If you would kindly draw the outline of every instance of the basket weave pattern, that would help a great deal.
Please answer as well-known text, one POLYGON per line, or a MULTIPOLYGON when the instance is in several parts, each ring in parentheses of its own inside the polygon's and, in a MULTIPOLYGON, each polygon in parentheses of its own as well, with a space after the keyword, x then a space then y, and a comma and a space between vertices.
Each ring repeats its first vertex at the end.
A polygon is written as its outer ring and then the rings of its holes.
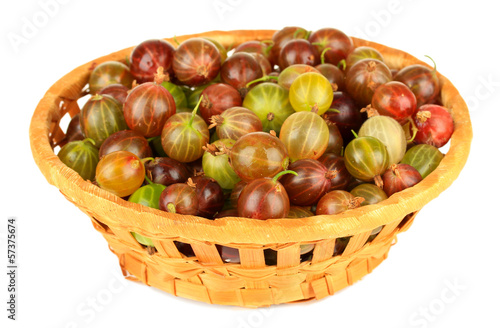
MULTIPOLYGON (((222 218, 214 221, 192 216, 185 216, 164 212, 125 201, 84 180, 60 161, 52 150, 65 136, 58 123, 65 114, 72 117, 81 111, 77 102, 86 86, 89 75, 95 65, 108 60, 124 61, 133 48, 129 48, 100 58, 76 68, 51 87, 37 107, 30 126, 30 140, 34 159, 49 183, 59 188, 62 194, 90 217, 93 225, 107 240, 110 250, 117 255, 124 275, 175 295, 209 303, 257 307, 326 297, 355 282, 370 272, 386 258, 390 247, 397 241, 397 235, 410 227, 417 212, 451 184, 465 164, 469 151, 472 133, 467 107, 455 88, 446 78, 438 74, 442 88, 441 98, 444 105, 451 110, 456 126, 449 151, 437 169, 417 185, 394 195, 379 204, 363 207, 333 216, 318 216, 301 219, 254 220, 241 218, 222 218), (222 260, 216 244, 239 249, 240 263, 226 263, 222 260), (155 246, 155 253, 141 245, 130 235, 132 231, 152 239, 155 246), (311 260, 300 262, 300 246, 304 244, 315 244, 311 260), (277 265, 265 265, 264 249, 277 250, 277 265), (352 236, 343 252, 333 257, 338 238, 352 236), (178 242, 189 244, 193 253, 187 256, 178 250, 178 242), (374 240, 367 242, 372 230, 380 226, 384 226, 374 240)), ((225 46, 236 45, 249 40, 269 40, 274 32, 270 30, 213 32, 177 37, 180 42, 193 36, 212 37, 225 46)), ((409 54, 371 42, 353 38, 355 46, 368 45, 380 51, 389 67, 398 68, 421 62, 409 54)), ((173 44, 173 39, 165 39, 173 44)))

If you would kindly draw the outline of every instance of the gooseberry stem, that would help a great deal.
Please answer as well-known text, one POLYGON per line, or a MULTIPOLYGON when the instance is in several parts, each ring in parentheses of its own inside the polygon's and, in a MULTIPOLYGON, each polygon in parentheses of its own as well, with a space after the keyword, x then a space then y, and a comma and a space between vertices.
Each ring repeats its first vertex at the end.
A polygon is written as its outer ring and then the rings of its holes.
POLYGON ((264 82, 268 81, 272 79, 278 80, 278 77, 276 76, 272 76, 266 75, 262 77, 249 82, 246 84, 246 88, 249 88, 249 86, 255 83, 263 81, 264 82))
POLYGON ((173 41, 178 45, 180 45, 180 43, 175 35, 174 34, 173 41))
POLYGON ((326 48, 322 51, 322 52, 320 56, 321 62, 321 64, 325 64, 325 54, 328 50, 332 50, 331 49, 330 47, 326 48))
POLYGON ((358 137, 357 133, 353 130, 351 128, 351 131, 355 138, 359 138, 358 137))
POLYGON ((190 120, 188 123, 188 126, 191 127, 195 117, 198 109, 203 99, 203 95, 201 95, 196 106, 195 107, 192 112, 190 120))
POLYGON ((81 141, 84 142, 89 142, 93 145, 95 146, 96 145, 95 141, 91 138, 87 138, 81 141))
POLYGON ((413 118, 410 117, 409 119, 411 126, 413 134, 410 140, 407 141, 407 143, 411 143, 415 138, 418 131, 418 129, 413 119, 413 118))
POLYGON ((436 71, 436 67, 437 67, 436 63, 433 59, 433 58, 427 55, 423 55, 428 58, 432 61, 434 66, 433 70, 434 74, 436 71))
POLYGON ((330 108, 326 111, 329 112, 341 113, 340 112, 340 110, 334 108, 330 108))
POLYGON ((296 39, 298 34, 298 33, 302 31, 306 33, 305 38, 307 40, 310 33, 310 32, 302 28, 300 28, 296 30, 293 35, 293 39, 296 39))
POLYGON ((278 173, 273 177, 272 181, 275 183, 276 183, 278 179, 282 176, 286 174, 292 174, 296 176, 298 176, 298 175, 295 171, 289 170, 284 170, 286 171, 282 171, 278 173))
POLYGON ((344 72, 346 68, 346 60, 344 59, 342 59, 337 65, 338 68, 341 68, 344 72), (342 68, 340 67, 341 65, 342 67, 342 68))

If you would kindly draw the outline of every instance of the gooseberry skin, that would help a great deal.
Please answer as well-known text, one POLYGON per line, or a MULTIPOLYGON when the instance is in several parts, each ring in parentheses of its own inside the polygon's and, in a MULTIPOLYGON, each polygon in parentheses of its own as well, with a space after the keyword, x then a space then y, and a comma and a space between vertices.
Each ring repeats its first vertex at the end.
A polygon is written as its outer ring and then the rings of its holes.
POLYGON ((202 165, 205 176, 212 178, 218 182, 223 189, 233 189, 240 180, 240 178, 232 167, 229 162, 229 155, 224 153, 216 154, 218 151, 222 152, 224 147, 231 150, 235 142, 234 140, 228 139, 221 139, 214 142, 209 146, 206 147, 209 149, 211 145, 215 152, 205 151, 202 158, 202 165))
POLYGON ((164 211, 187 215, 196 215, 199 206, 198 199, 197 195, 194 188, 185 183, 177 183, 166 187, 163 191, 160 196, 159 205, 159 209, 164 211), (175 207, 175 211, 168 207, 170 203, 175 207))
POLYGON ((312 111, 316 109, 318 114, 321 115, 327 111, 331 104, 334 96, 332 87, 328 80, 321 74, 312 72, 308 72, 297 77, 292 84, 290 88, 290 103, 295 111, 312 111))
POLYGON ((345 165, 344 157, 331 153, 325 153, 317 160, 321 163, 330 171, 335 171, 336 173, 331 179, 331 185, 330 190, 339 190, 346 189, 350 182, 352 177, 347 169, 345 165))
POLYGON ((329 133, 328 144, 325 153, 332 153, 337 155, 340 156, 342 152, 343 148, 343 139, 341 134, 336 124, 325 120, 327 124, 329 133))
POLYGON ((263 126, 261 121, 257 115, 249 109, 242 107, 233 107, 223 111, 219 117, 215 117, 211 120, 216 126, 216 134, 221 139, 228 139, 237 140, 244 135, 253 132, 263 131, 263 126))
POLYGON ((344 155, 346 168, 353 177, 365 181, 371 181, 376 177, 384 173, 389 164, 389 156, 385 145, 379 140, 373 137, 368 136, 366 137, 359 137, 352 140, 346 147, 344 155))
POLYGON ((242 190, 247 184, 247 182, 245 181, 239 181, 239 182, 235 184, 235 185, 232 189, 229 199, 230 199, 230 203, 235 209, 237 206, 238 200, 242 190))
POLYGON ((203 118, 207 124, 210 124, 210 118, 215 115, 219 115, 229 108, 237 106, 241 106, 242 100, 239 92, 233 87, 227 84, 221 83, 217 83, 209 86, 205 89, 203 91, 201 94, 203 98, 200 104, 199 110, 200 114, 203 118))
POLYGON ((179 45, 174 54, 173 63, 173 69, 176 77, 181 83, 190 86, 197 86, 205 84, 214 79, 219 73, 221 66, 220 54, 216 46, 211 41, 201 38, 190 38, 179 45))
POLYGON ((311 72, 320 73, 320 71, 316 68, 308 65, 302 64, 295 64, 287 67, 280 72, 278 76, 278 84, 287 90, 289 90, 293 82, 299 76, 305 73, 311 72))
POLYGON ((286 118, 295 112, 289 101, 289 92, 285 88, 273 83, 262 83, 252 88, 245 97, 242 105, 255 113, 261 121, 263 126, 263 131, 268 132, 273 130, 278 134, 282 125, 286 118))
POLYGON ((169 75, 173 74, 172 62, 175 49, 171 44, 164 40, 160 39, 149 39, 151 40, 146 40, 137 45, 132 51, 130 55, 130 70, 132 74, 139 83, 150 82, 154 80, 154 76, 158 68, 162 66, 169 75))
POLYGON ((379 86, 375 91, 372 98, 371 106, 377 110, 379 114, 391 117, 398 121, 400 124, 404 124, 414 114, 417 109, 417 102, 415 96, 409 88, 403 83, 396 81, 392 81, 379 86))
POLYGON ((166 187, 165 185, 159 184, 154 183, 152 184, 148 184, 141 187, 134 192, 128 199, 128 201, 146 206, 157 209, 159 209, 159 201, 161 194, 166 187))
POLYGON ((101 89, 101 90, 97 93, 101 95, 106 94, 116 99, 119 103, 123 105, 128 95, 128 91, 131 90, 125 86, 121 84, 110 84, 101 89))
POLYGON ((221 210, 224 204, 224 194, 222 189, 220 185, 214 179, 204 176, 196 176, 191 179, 191 183, 195 184, 195 191, 197 195, 198 199, 198 210, 196 215, 207 218, 212 218, 215 214, 221 210))
POLYGON ((339 92, 334 92, 334 98, 329 110, 323 114, 323 118, 326 120, 336 124, 342 136, 345 146, 354 138, 354 136, 351 131, 358 131, 364 121, 364 117, 360 111, 360 108, 351 97, 345 92, 339 92))
POLYGON ((399 163, 406 152, 407 142, 405 133, 401 125, 394 119, 388 116, 373 116, 364 122, 357 135, 361 137, 370 136, 378 139, 386 146, 389 158, 389 165, 399 163))
POLYGON ((410 65, 403 68, 394 76, 394 80, 403 83, 409 87, 416 97, 417 103, 417 108, 432 101, 437 98, 440 92, 440 87, 439 80, 435 71, 425 66, 418 64, 410 65))
POLYGON ((130 195, 135 191, 140 188, 144 180, 145 174, 145 167, 141 160, 133 153, 126 151, 117 151, 104 156, 100 159, 96 169, 96 179, 97 183, 101 188, 110 192, 120 197, 125 197, 130 195))
POLYGON ((304 28, 298 27, 285 27, 275 33, 272 38, 273 44, 271 48, 270 55, 270 61, 272 65, 279 65, 279 57, 282 47, 289 41, 293 39, 306 39, 308 32, 304 28))
POLYGON ((337 65, 341 60, 346 58, 351 51, 353 47, 352 39, 343 32, 337 29, 333 28, 323 28, 314 32, 310 35, 309 40, 316 48, 318 53, 322 53, 327 48, 331 48, 324 53, 325 62, 337 65))
POLYGON ((372 98, 376 89, 381 85, 391 81, 392 79, 392 75, 390 69, 381 61, 374 59, 365 59, 357 62, 350 68, 346 75, 346 89, 347 91, 359 105, 364 107, 372 102, 372 98))
POLYGON ((73 141, 78 141, 86 139, 82 131, 81 124, 80 119, 81 121, 81 113, 79 113, 74 116, 73 116, 68 125, 63 142, 65 143, 73 141))
POLYGON ((309 206, 317 203, 320 198, 331 189, 331 180, 336 173, 332 171, 329 171, 323 164, 316 160, 312 159, 302 159, 290 164, 288 169, 297 173, 297 176, 290 174, 284 175, 280 180, 288 195, 291 204, 299 206, 309 206))
POLYGON ((85 180, 93 180, 95 176, 97 164, 99 160, 98 149, 93 144, 91 140, 87 139, 82 141, 72 141, 63 146, 57 155, 64 164, 74 170, 85 180))
POLYGON ((306 208, 298 206, 292 206, 294 205, 290 206, 289 214, 288 214, 287 218, 304 218, 314 216, 314 213, 306 208))
POLYGON ((285 69, 287 67, 291 65, 299 64, 303 64, 313 66, 317 65, 319 62, 319 55, 315 47, 311 45, 309 41, 302 39, 291 39, 281 48, 279 58, 279 65, 281 69, 285 69))
POLYGON ((163 87, 159 84, 152 82, 146 82, 132 89, 127 98, 123 107, 124 116, 128 126, 133 130, 138 132, 147 138, 155 137, 160 135, 167 119, 176 113, 176 108, 174 99, 170 93, 163 87))
POLYGON ((251 41, 247 41, 242 43, 235 48, 234 52, 237 53, 239 52, 254 53, 262 54, 265 58, 269 60, 270 50, 272 46, 270 46, 270 45, 260 41, 253 40, 251 41))
POLYGON ((255 179, 274 176, 281 171, 286 170, 289 163, 289 158, 285 146, 280 139, 268 133, 262 132, 254 132, 246 135, 237 140, 230 152, 230 162, 233 168, 242 180, 249 182, 255 179))
POLYGON ((415 137, 414 141, 419 144, 427 144, 439 148, 445 145, 450 139, 454 130, 454 125, 452 116, 445 107, 437 105, 423 105, 418 110, 413 117, 415 123, 418 130, 415 137))
POLYGON ((345 75, 343 71, 342 71, 336 66, 329 63, 323 63, 325 64, 320 64, 315 67, 324 77, 326 77, 332 86, 336 86, 336 88, 334 87, 335 91, 339 90, 340 91, 344 90, 345 88, 345 75))
POLYGON ((420 144, 410 148, 406 153, 401 162, 403 164, 408 164, 417 169, 423 178, 427 177, 429 174, 437 168, 444 156, 435 146, 424 144, 420 144))
POLYGON ((242 190, 238 200, 238 215, 241 217, 264 220, 268 219, 285 218, 288 214, 290 206, 290 202, 286 191, 281 183, 270 178, 258 178, 248 183, 242 190))
POLYGON ((320 157, 325 151, 328 145, 329 135, 328 127, 326 123, 318 114, 311 112, 296 112, 287 118, 284 122, 281 129, 279 137, 287 149, 290 161, 294 161, 307 158, 316 159, 320 157))
POLYGON ((158 157, 153 160, 146 163, 146 172, 151 181, 155 183, 160 184, 167 186, 177 183, 183 183, 187 181, 191 174, 190 173, 184 164, 171 158, 165 157, 158 157))
POLYGON ((128 67, 124 64, 120 62, 116 61, 107 61, 100 64, 95 67, 90 75, 89 80, 89 90, 92 95, 96 94, 103 88, 109 85, 114 84, 121 84, 128 88, 131 88, 134 79, 128 67))
POLYGON ((341 190, 335 190, 329 192, 322 197, 318 202, 316 209, 316 215, 331 215, 338 214, 344 212, 349 209, 357 207, 353 203, 354 197, 351 193, 341 190))
POLYGON ((125 150, 133 153, 142 159, 142 158, 151 157, 152 155, 152 151, 150 147, 147 139, 140 134, 135 131, 131 130, 123 130, 114 133, 111 135, 104 141, 99 149, 99 157, 101 158, 106 155, 112 152, 120 150, 125 150))
POLYGON ((266 76, 272 73, 273 71, 273 69, 268 59, 263 55, 259 53, 251 53, 251 54, 255 59, 258 63, 261 68, 263 76, 266 76))
POLYGON ((219 52, 221 61, 221 66, 227 58, 227 50, 221 43, 216 40, 212 38, 205 37, 203 38, 211 42, 215 45, 219 52))
POLYGON ((379 51, 374 48, 366 46, 355 47, 347 56, 346 59, 346 70, 348 70, 356 63, 361 60, 366 59, 376 59, 382 62, 384 62, 383 56, 382 55, 379 51))
POLYGON ((232 55, 225 61, 221 68, 220 75, 222 82, 228 84, 237 89, 243 98, 245 97, 248 91, 247 84, 250 82, 263 76, 262 70, 259 63, 257 61, 254 56, 244 52, 240 52, 232 55))
MULTIPOLYGON (((349 192, 355 197, 361 197, 365 200, 359 206, 364 206, 378 203, 388 198, 387 194, 380 188, 373 184, 363 183, 354 188, 349 192)), ((385 187, 385 182, 384 185, 385 187)))
POLYGON ((80 122, 82 130, 85 136, 95 141, 96 147, 100 147, 106 138, 118 131, 125 130, 128 128, 123 114, 121 104, 116 100, 110 96, 106 95, 95 95, 86 102, 82 109, 80 122))
POLYGON ((194 113, 177 113, 170 117, 165 124, 162 131, 162 147, 168 156, 180 162, 185 163, 194 161, 201 157, 204 152, 202 147, 209 142, 210 136, 207 125, 203 119, 194 113))
POLYGON ((416 169, 411 166, 407 164, 393 164, 382 176, 384 184, 383 188, 385 192, 389 197, 395 193, 401 191, 405 189, 413 186, 422 180, 422 176, 420 174, 416 169))
POLYGON ((187 97, 186 96, 184 92, 182 87, 175 84, 171 82, 165 81, 160 84, 171 94, 172 98, 173 97, 176 107, 176 113, 180 108, 184 108, 188 107, 187 97))

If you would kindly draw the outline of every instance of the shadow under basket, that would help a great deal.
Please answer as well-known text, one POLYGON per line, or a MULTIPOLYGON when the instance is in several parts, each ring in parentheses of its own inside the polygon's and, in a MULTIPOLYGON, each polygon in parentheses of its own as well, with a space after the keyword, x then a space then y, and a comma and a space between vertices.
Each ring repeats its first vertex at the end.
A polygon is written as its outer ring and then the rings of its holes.
MULTIPOLYGON (((387 256, 390 248, 397 241, 397 235, 410 227, 418 211, 448 187, 457 178, 468 157, 472 135, 469 114, 465 103, 454 86, 443 76, 438 73, 441 86, 441 101, 451 112, 454 119, 455 129, 448 152, 436 170, 415 186, 395 194, 379 204, 361 207, 338 215, 327 215, 298 219, 256 220, 232 217, 213 220, 164 212, 126 201, 84 180, 74 171, 63 164, 54 153, 54 148, 66 137, 60 126, 61 119, 66 115, 72 117, 81 111, 77 100, 83 96, 90 73, 97 64, 110 60, 125 61, 133 47, 97 59, 75 69, 53 85, 39 103, 32 118, 30 129, 30 141, 34 159, 49 183, 57 187, 66 198, 77 206, 90 217, 93 225, 106 239, 112 252, 117 255, 124 275, 178 296, 208 303, 252 307, 324 298, 357 281, 377 267, 387 256), (143 247, 130 233, 135 232, 152 239, 155 247, 143 247), (383 227, 376 235, 372 235, 372 230, 383 227)), ((176 37, 179 42, 194 36, 213 38, 226 47, 251 40, 270 40, 275 30, 242 30, 238 31, 216 31, 176 37)), ((371 46, 380 51, 389 67, 397 69, 416 63, 429 66, 406 53, 375 43, 353 38, 354 46, 371 46)), ((171 43, 175 45, 172 39, 165 39, 171 43)))

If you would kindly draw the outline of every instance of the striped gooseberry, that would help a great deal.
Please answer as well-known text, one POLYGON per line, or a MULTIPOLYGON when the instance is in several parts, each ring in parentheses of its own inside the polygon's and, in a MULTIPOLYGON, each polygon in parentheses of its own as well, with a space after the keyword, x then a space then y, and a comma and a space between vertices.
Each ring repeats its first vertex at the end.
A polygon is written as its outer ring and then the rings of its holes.
POLYGON ((293 82, 299 76, 305 73, 309 72, 313 72, 320 73, 318 69, 312 66, 303 64, 295 64, 287 67, 280 72, 278 76, 278 84, 288 90, 289 90, 293 82))
POLYGON ((355 47, 347 56, 346 59, 346 70, 348 70, 356 63, 361 60, 366 59, 376 59, 382 62, 384 62, 383 56, 382 55, 379 51, 372 47, 366 46, 355 47))
POLYGON ((120 150, 125 150, 131 152, 135 154, 140 158, 152 157, 152 151, 146 138, 137 132, 132 130, 123 130, 114 133, 104 140, 104 141, 99 149, 99 157, 102 157, 112 152, 120 150))
POLYGON ((121 84, 128 88, 131 88, 134 78, 130 71, 129 67, 121 62, 115 61, 106 61, 96 66, 92 71, 89 78, 89 90, 91 94, 96 94, 103 88, 109 85, 114 84, 121 84))
POLYGON ((424 178, 437 168, 444 156, 437 147, 431 145, 423 144, 419 144, 410 148, 405 154, 400 163, 408 164, 417 169, 423 178, 424 178))
POLYGON ((240 178, 232 167, 229 162, 229 156, 225 151, 226 149, 230 151, 233 147, 235 141, 230 139, 220 139, 211 144, 207 144, 204 148, 205 152, 202 158, 202 163, 203 171, 206 177, 212 178, 217 181, 222 188, 229 190, 233 189, 240 180, 240 178))
POLYGON ((415 94, 417 102, 417 108, 425 104, 429 103, 437 98, 441 90, 438 77, 437 76, 435 62, 433 70, 420 64, 409 65, 398 71, 394 78, 395 81, 401 82, 408 86, 413 93, 415 94))
POLYGON ((352 39, 343 32, 337 29, 333 28, 323 28, 314 32, 310 35, 309 40, 311 44, 315 46, 317 50, 320 55, 325 49, 329 48, 325 53, 325 61, 334 65, 336 65, 348 55, 351 51, 353 47, 353 43, 352 39))
POLYGON ((336 171, 329 171, 324 165, 318 161, 313 159, 300 159, 290 164, 288 169, 297 173, 297 175, 286 175, 282 177, 280 181, 287 192, 291 204, 301 206, 309 206, 317 203, 322 196, 330 190, 331 186, 331 179, 336 175, 336 171))
POLYGON ((207 39, 195 37, 186 40, 181 43, 175 51, 173 59, 173 70, 180 83, 190 86, 197 86, 205 84, 213 80, 219 73, 221 66, 221 60, 219 51, 215 45, 207 39))
POLYGON ((72 141, 63 146, 57 155, 62 162, 75 171, 85 180, 93 180, 95 176, 97 164, 99 160, 99 156, 98 151, 93 140, 89 138, 79 141, 72 141))
POLYGON ((176 183, 183 183, 187 181, 191 174, 190 173, 184 164, 174 159, 166 157, 158 157, 153 160, 147 162, 145 166, 146 170, 146 174, 149 179, 154 183, 161 184, 167 186, 176 183))
POLYGON ((253 132, 262 131, 263 127, 261 121, 257 115, 249 109, 242 107, 232 107, 224 111, 219 115, 211 116, 209 129, 215 127, 217 136, 221 139, 228 139, 237 140, 244 135, 253 132))
POLYGON ((139 83, 150 82, 154 81, 154 76, 159 67, 163 67, 168 74, 172 75, 173 71, 172 66, 172 62, 175 49, 171 44, 164 40, 160 39, 149 39, 151 40, 146 40, 137 45, 132 51, 130 55, 130 70, 132 74, 139 83))
POLYGON ((107 95, 94 95, 86 102, 82 109, 81 114, 80 124, 85 137, 90 138, 95 141, 96 147, 100 147, 106 138, 115 132, 128 129, 123 113, 121 104, 111 96, 107 95))
POLYGON ((197 112, 199 105, 203 98, 202 96, 192 113, 185 112, 173 114, 166 122, 162 130, 161 139, 162 147, 168 156, 181 162, 185 163, 194 161, 200 158, 204 154, 203 146, 209 141, 210 137, 209 131, 207 125, 202 117, 198 116, 197 112))
POLYGON ((392 164, 382 176, 383 180, 383 188, 388 197, 395 193, 401 191, 405 189, 413 186, 422 180, 422 176, 416 169, 411 166, 407 164, 392 164))
POLYGON ((290 103, 295 111, 312 111, 317 110, 318 115, 321 115, 327 111, 331 104, 334 96, 332 87, 329 81, 324 76, 319 73, 309 72, 301 75, 296 78, 290 87, 290 95, 289 93, 290 103))
POLYGON ((127 151, 116 151, 106 155, 99 160, 96 169, 96 182, 101 188, 110 192, 120 197, 128 196, 140 188, 145 178, 145 168, 143 163, 139 157, 132 153, 127 151))
POLYGON ((454 125, 452 116, 446 108, 439 105, 430 104, 421 106, 414 115, 413 120, 418 130, 415 136, 414 141, 419 144, 427 144, 439 148, 445 145, 450 139, 454 130, 454 125))
POLYGON ((401 125, 394 119, 388 116, 375 115, 366 120, 361 127, 358 133, 359 137, 370 136, 376 138, 382 142, 386 146, 389 159, 389 165, 399 163, 406 152, 407 142, 405 133, 401 125))
POLYGON ((229 108, 242 105, 242 99, 239 92, 235 88, 230 85, 223 83, 216 83, 207 87, 201 94, 203 97, 199 109, 200 114, 203 118, 207 124, 210 124, 210 118, 215 115, 219 115, 229 108))
POLYGON ((349 70, 346 75, 346 90, 351 95, 358 105, 365 106, 371 103, 375 91, 379 86, 392 80, 392 74, 387 65, 380 61, 375 59, 363 59, 354 64, 349 70))
POLYGON ((341 213, 347 211, 347 210, 356 208, 360 206, 364 199, 360 197, 355 197, 350 193, 346 191, 340 190, 335 190, 329 192, 322 197, 318 202, 316 209, 316 215, 332 215, 341 213))
POLYGON ((184 183, 177 183, 166 187, 163 191, 160 196, 159 205, 159 209, 167 212, 188 215, 196 215, 198 210, 199 203, 195 188, 192 184, 184 183))
POLYGON ((224 193, 220 185, 213 179, 206 176, 196 176, 188 179, 188 184, 193 184, 198 200, 198 207, 196 215, 207 218, 213 218, 214 215, 221 210, 224 204, 224 193))
POLYGON ((403 83, 396 81, 392 81, 381 85, 374 92, 371 102, 371 106, 375 109, 382 115, 388 116, 393 118, 401 124, 406 123, 410 117, 414 114, 417 109, 417 102, 415 96, 409 88, 403 83))
POLYGON ((290 161, 294 161, 307 158, 316 159, 323 155, 328 145, 329 137, 329 130, 325 121, 315 112, 296 112, 287 118, 284 122, 281 129, 279 137, 287 149, 290 161))
POLYGON ((227 58, 220 70, 220 75, 222 82, 230 85, 236 89, 244 98, 247 94, 248 90, 247 84, 263 76, 262 70, 257 60, 251 54, 243 52, 238 52, 227 58))
MULTIPOLYGON (((378 203, 388 198, 384 190, 373 184, 368 183, 364 183, 357 186, 350 191, 354 197, 361 197, 365 200, 359 206, 364 206, 378 203)), ((385 187, 385 182, 384 185, 385 187)))
POLYGON ((386 146, 381 141, 373 137, 368 136, 364 137, 357 137, 350 142, 346 147, 344 155, 346 168, 353 177, 368 182, 374 180, 377 186, 382 187, 383 183, 381 177, 389 165, 389 158, 386 146))
POLYGON ((155 137, 160 135, 167 119, 176 113, 176 107, 174 99, 170 93, 161 85, 165 76, 163 73, 163 68, 159 66, 154 82, 147 82, 139 85, 131 90, 123 106, 123 111, 125 119, 129 128, 141 134, 147 138, 155 137))
POLYGON ((243 136, 235 142, 232 148, 229 152, 230 164, 241 179, 249 182, 255 179, 274 176, 281 171, 286 170, 289 163, 289 159, 286 148, 282 141, 275 136, 265 132, 253 132, 243 136))
POLYGON ((291 105, 289 99, 289 91, 277 84, 266 82, 253 87, 246 96, 243 101, 243 107, 248 108, 258 116, 262 123, 263 131, 268 132, 272 130, 279 132, 283 123, 287 117, 294 113, 294 110, 291 105))
POLYGON ((240 217, 244 217, 263 220, 269 219, 284 218, 288 216, 290 206, 290 202, 286 191, 282 184, 278 180, 283 174, 296 174, 292 171, 281 171, 272 178, 268 177, 262 178, 258 178, 248 183, 243 189, 238 199, 238 214, 240 217))

